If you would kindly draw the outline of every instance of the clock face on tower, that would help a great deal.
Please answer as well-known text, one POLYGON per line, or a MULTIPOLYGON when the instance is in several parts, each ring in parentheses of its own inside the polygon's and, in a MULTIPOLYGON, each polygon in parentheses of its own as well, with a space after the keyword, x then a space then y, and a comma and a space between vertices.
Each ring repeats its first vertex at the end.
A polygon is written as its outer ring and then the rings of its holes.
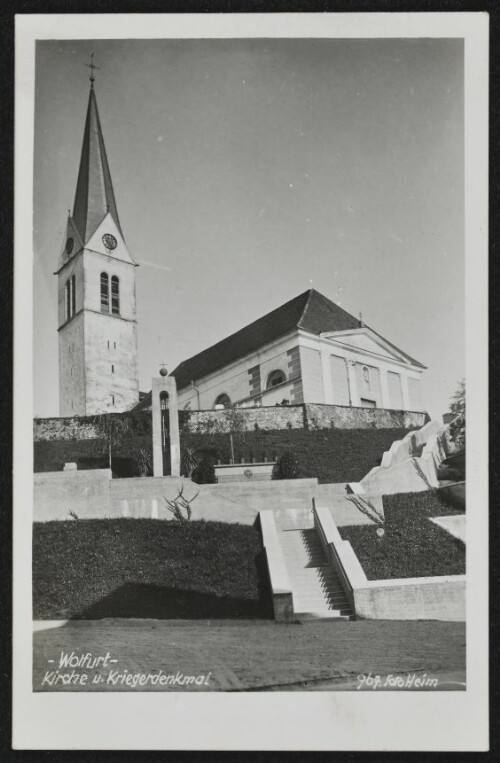
POLYGON ((114 250, 117 246, 117 242, 116 238, 112 235, 108 233, 106 233, 102 236, 102 240, 103 242, 105 247, 110 250, 114 250))

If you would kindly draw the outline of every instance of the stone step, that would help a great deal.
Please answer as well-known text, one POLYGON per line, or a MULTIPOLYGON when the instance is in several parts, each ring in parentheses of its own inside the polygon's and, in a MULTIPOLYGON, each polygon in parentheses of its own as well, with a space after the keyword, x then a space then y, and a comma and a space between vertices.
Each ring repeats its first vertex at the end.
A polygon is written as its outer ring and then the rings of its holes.
POLYGON ((326 556, 327 555, 315 552, 313 554, 306 551, 300 547, 296 547, 286 546, 283 548, 285 556, 291 556, 305 558, 310 559, 314 558, 326 561, 326 556))
POLYGON ((303 597, 315 595, 323 597, 339 597, 343 599, 347 599, 346 595, 344 591, 340 589, 332 590, 319 588, 299 587, 292 585, 292 592, 298 596, 303 597))
POLYGON ((333 613, 328 611, 318 610, 320 611, 306 612, 295 612, 295 617, 300 620, 356 620, 352 612, 346 612, 342 614, 333 613))
POLYGON ((322 601, 314 600, 300 600, 298 601, 294 601, 294 612, 305 611, 318 611, 323 610, 327 612, 334 612, 339 611, 343 613, 352 611, 348 603, 336 602, 334 604, 330 605, 322 601))
POLYGON ((342 590, 332 591, 326 589, 297 587, 292 586, 292 593, 299 598, 303 598, 312 597, 326 599, 339 599, 347 601, 347 597, 342 590))
POLYGON ((292 581, 292 587, 294 591, 305 592, 303 593, 317 591, 324 593, 328 593, 332 595, 345 595, 345 591, 340 585, 335 587, 331 586, 314 585, 305 583, 306 584, 297 584, 292 581))
POLYGON ((327 602, 337 601, 344 602, 348 601, 346 596, 342 594, 336 595, 314 591, 297 591, 293 590, 292 592, 294 599, 301 600, 313 600, 311 599, 319 600, 327 602))
POLYGON ((318 601, 300 600, 294 603, 294 611, 318 611, 322 610, 328 612, 334 612, 349 613, 351 610, 350 605, 341 603, 331 606, 324 602, 318 601))
POLYGON ((294 582, 301 584, 305 584, 318 585, 338 587, 342 588, 342 585, 339 579, 334 577, 303 576, 299 574, 294 574, 290 574, 290 579, 294 582))
POLYGON ((292 586, 294 614, 301 619, 351 619, 352 611, 337 572, 330 562, 315 530, 313 529, 284 531, 280 533, 281 543, 292 586))

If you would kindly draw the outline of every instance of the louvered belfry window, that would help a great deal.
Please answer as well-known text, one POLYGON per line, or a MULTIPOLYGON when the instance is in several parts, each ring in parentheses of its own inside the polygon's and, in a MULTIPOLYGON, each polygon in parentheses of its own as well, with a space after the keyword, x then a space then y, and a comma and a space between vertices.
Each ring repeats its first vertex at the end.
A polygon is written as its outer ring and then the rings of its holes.
POLYGON ((65 319, 68 320, 71 316, 71 286, 70 279, 68 279, 65 284, 65 319))
POLYGON ((107 273, 102 272, 100 278, 100 287, 101 307, 101 311, 108 313, 109 311, 109 278, 107 273))
POLYGON ((117 276, 112 276, 111 281, 111 310, 112 314, 118 315, 120 311, 119 298, 119 280, 117 276))
POLYGON ((66 320, 68 320, 75 315, 76 309, 76 278, 74 274, 66 281, 65 288, 65 316, 66 320))

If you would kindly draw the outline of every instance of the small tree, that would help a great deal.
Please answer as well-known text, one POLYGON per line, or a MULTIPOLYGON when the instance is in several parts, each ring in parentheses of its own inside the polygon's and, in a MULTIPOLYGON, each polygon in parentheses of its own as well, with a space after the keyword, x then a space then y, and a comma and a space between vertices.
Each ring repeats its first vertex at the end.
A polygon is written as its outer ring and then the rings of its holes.
POLYGON ((212 484, 216 483, 215 469, 212 460, 205 455, 193 470, 190 478, 197 484, 212 484))
POLYGON ((118 414, 102 414, 95 417, 93 422, 99 434, 107 440, 108 446, 108 463, 110 471, 112 467, 112 453, 113 449, 120 446, 125 436, 131 432, 130 420, 118 414))
POLYGON ((95 416, 93 422, 98 434, 106 440, 108 445, 108 460, 109 468, 112 469, 112 454, 117 449, 122 449, 126 446, 139 453, 134 457, 140 472, 143 476, 152 473, 151 457, 149 451, 143 447, 141 437, 150 434, 151 429, 148 417, 126 413, 110 413, 95 416))
POLYGON ((185 476, 191 477, 193 470, 199 465, 201 458, 196 452, 195 448, 191 446, 186 446, 182 456, 182 466, 185 476))
POLYGON ((299 467, 297 459, 293 452, 288 450, 281 454, 273 468, 272 477, 273 480, 289 479, 295 479, 299 478, 299 467))
POLYGON ((143 477, 149 476, 152 474, 153 470, 152 460, 150 454, 146 449, 141 447, 139 450, 139 454, 136 460, 140 475, 143 477))
POLYGON ((450 438, 455 445, 460 449, 465 448, 466 436, 466 413, 465 409, 466 405, 465 381, 463 378, 459 383, 456 391, 451 399, 450 406, 450 412, 455 416, 449 427, 449 432, 450 438))

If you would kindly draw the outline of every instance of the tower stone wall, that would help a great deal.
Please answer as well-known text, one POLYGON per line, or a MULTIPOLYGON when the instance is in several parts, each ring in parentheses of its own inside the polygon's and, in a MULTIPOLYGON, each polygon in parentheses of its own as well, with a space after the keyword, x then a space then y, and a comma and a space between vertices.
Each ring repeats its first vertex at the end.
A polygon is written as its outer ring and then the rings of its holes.
POLYGON ((85 351, 84 328, 84 314, 82 310, 59 330, 59 410, 60 416, 86 416, 85 351))

